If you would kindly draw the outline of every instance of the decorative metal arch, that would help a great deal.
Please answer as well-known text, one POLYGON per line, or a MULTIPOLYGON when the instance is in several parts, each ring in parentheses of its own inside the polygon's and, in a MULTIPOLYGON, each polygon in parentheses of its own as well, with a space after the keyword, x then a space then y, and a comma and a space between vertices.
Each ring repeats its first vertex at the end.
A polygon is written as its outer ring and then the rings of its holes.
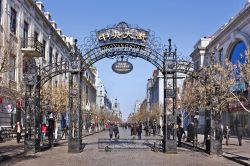
POLYGON ((155 51, 150 48, 146 47, 142 47, 134 45, 136 47, 130 47, 131 45, 121 43, 119 44, 113 44, 118 46, 119 45, 123 47, 114 47, 111 45, 106 49, 101 48, 103 47, 98 47, 93 49, 87 53, 83 56, 83 70, 87 68, 91 65, 104 58, 113 58, 121 56, 126 56, 129 58, 141 58, 149 62, 155 66, 155 67, 161 71, 163 71, 163 66, 164 56, 155 51))
MULTIPOLYGON (((177 59, 176 49, 172 49, 171 40, 169 40, 169 45, 162 45, 158 37, 157 39, 151 30, 145 30, 137 26, 130 25, 124 22, 121 22, 116 25, 105 28, 91 33, 90 37, 84 39, 84 44, 77 48, 75 43, 71 56, 72 56, 71 61, 54 63, 39 69, 39 81, 33 86, 34 91, 44 85, 47 81, 56 76, 65 73, 71 73, 69 79, 69 98, 68 102, 69 104, 68 108, 71 113, 72 106, 75 100, 77 104, 77 116, 70 113, 70 123, 75 120, 78 128, 76 139, 70 136, 69 139, 69 152, 77 152, 81 151, 81 121, 80 117, 81 113, 81 82, 82 72, 89 68, 91 65, 104 58, 114 58, 124 56, 127 58, 141 58, 153 64, 164 76, 164 102, 166 98, 173 98, 173 101, 176 101, 177 77, 177 73, 182 73, 191 75, 194 67, 193 63, 186 60, 177 59), (166 83, 167 75, 170 75, 173 80, 174 85, 167 94, 167 85, 166 83), (73 83, 78 84, 77 89, 73 89, 73 83)), ((165 126, 164 131, 164 138, 165 144, 164 146, 165 151, 171 151, 175 152, 176 148, 175 135, 174 133, 172 142, 166 136, 166 131, 167 127, 165 126), (168 147, 165 145, 170 143, 173 144, 168 147)), ((168 121, 175 125, 175 114, 168 121)), ((167 116, 164 112, 164 124, 166 126, 167 116)), ((68 135, 73 135, 69 126, 70 134, 68 135)), ((166 104, 164 104, 164 110, 166 110, 166 104)), ((38 112, 40 108, 36 108, 38 112)), ((38 96, 40 92, 37 92, 38 96)), ((36 96, 33 98, 39 98, 36 96)))
POLYGON ((62 75, 61 74, 70 72, 69 68, 70 64, 70 62, 68 61, 63 61, 61 62, 53 63, 49 65, 43 67, 39 70, 39 74, 41 77, 40 81, 39 82, 40 86, 42 86, 48 81, 52 78, 58 75, 62 75))
MULTIPOLYGON (((126 56, 128 58, 140 58, 145 60, 149 62, 155 66, 159 71, 164 72, 164 61, 166 61, 166 53, 168 50, 166 45, 161 44, 160 39, 156 37, 153 31, 149 30, 146 31, 136 25, 130 25, 124 22, 121 22, 112 26, 108 26, 105 28, 98 31, 91 32, 89 37, 84 38, 84 43, 74 50, 72 54, 77 54, 78 60, 72 61, 67 61, 55 63, 50 64, 40 69, 41 85, 42 85, 52 78, 63 73, 67 73, 73 71, 70 70, 72 65, 75 61, 79 61, 82 65, 80 70, 85 70, 98 61, 104 58, 110 58, 110 59, 122 56, 126 56), (106 32, 113 33, 110 31, 117 29, 124 32, 128 29, 132 29, 132 31, 138 30, 144 32, 147 36, 145 42, 119 39, 111 42, 101 43, 98 39, 97 35, 102 32, 106 32)), ((177 72, 189 75, 193 74, 194 64, 187 60, 182 59, 178 59, 176 63, 176 68, 177 72)))

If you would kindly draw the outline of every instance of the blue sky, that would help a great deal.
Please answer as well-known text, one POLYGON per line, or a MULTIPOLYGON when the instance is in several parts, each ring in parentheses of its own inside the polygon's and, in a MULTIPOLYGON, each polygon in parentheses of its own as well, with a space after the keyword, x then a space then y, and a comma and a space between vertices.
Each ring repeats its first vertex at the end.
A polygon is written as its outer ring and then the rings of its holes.
MULTIPOLYGON (((62 0, 42 0, 46 11, 48 11, 66 36, 72 36, 78 39, 79 44, 83 43, 84 38, 89 36, 91 31, 104 28, 108 25, 114 25, 121 21, 124 21, 130 24, 135 24, 143 28, 153 30, 157 37, 161 38, 163 45, 170 37, 177 47, 179 54, 187 56, 191 53, 196 42, 202 37, 211 35, 216 31, 233 16, 234 16, 244 7, 246 0, 124 0, 62 0)), ((120 75, 115 73, 110 69, 115 60, 103 59, 95 64, 105 85, 110 97, 117 98, 120 102, 123 117, 127 118, 128 114, 133 111, 136 100, 142 101, 146 95, 146 87, 147 79, 152 75, 153 65, 141 59, 134 59, 130 60, 134 67, 133 71, 126 75, 120 75)))

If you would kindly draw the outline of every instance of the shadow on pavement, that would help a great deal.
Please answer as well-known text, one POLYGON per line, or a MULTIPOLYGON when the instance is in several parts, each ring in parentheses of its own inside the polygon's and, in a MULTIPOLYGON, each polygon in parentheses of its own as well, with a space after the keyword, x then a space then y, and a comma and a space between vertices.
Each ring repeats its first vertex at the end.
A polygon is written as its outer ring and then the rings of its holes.
POLYGON ((1 166, 11 166, 19 162, 26 160, 34 159, 38 157, 34 155, 27 155, 23 152, 21 153, 20 153, 11 157, 9 156, 3 156, 5 157, 1 159, 1 166))
POLYGON ((236 156, 236 157, 233 158, 237 159, 244 160, 249 160, 250 158, 242 156, 232 153, 228 152, 223 152, 225 153, 236 156))

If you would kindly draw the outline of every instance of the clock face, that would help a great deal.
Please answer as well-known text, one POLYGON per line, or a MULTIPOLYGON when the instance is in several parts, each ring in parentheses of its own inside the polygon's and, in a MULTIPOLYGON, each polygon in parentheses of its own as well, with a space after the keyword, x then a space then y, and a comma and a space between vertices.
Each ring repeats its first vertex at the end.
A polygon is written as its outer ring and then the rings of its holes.
POLYGON ((174 69, 175 65, 175 63, 171 61, 167 62, 167 68, 170 69, 174 69))

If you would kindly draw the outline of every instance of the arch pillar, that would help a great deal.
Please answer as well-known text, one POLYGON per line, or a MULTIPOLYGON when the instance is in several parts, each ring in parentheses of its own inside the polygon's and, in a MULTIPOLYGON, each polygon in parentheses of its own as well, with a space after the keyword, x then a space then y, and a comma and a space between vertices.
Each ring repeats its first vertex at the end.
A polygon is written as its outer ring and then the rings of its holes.
POLYGON ((39 80, 40 82, 40 77, 38 74, 38 68, 34 59, 32 58, 27 58, 29 59, 25 59, 25 64, 23 72, 24 72, 24 76, 23 80, 25 84, 25 106, 24 127, 25 131, 24 146, 24 150, 27 154, 31 153, 31 154, 35 153, 40 150, 40 140, 41 136, 40 127, 41 129, 40 122, 40 87, 39 80))
POLYGON ((82 76, 83 72, 82 67, 82 63, 76 56, 75 58, 76 60, 72 62, 71 63, 70 69, 69 84, 68 105, 68 121, 69 119, 68 126, 69 131, 68 144, 68 152, 71 153, 78 153, 82 152, 83 148, 82 141, 82 128, 83 124, 82 119, 82 112, 81 107, 82 109, 82 76))

